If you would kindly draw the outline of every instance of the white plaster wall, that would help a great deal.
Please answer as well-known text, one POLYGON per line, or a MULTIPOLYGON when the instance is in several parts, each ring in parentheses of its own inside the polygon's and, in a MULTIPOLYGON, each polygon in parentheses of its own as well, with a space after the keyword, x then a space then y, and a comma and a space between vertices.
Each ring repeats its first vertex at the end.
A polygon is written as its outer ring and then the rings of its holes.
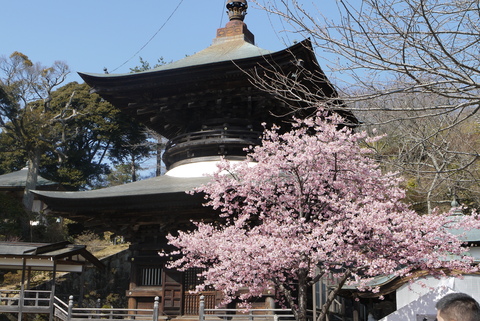
POLYGON ((417 315, 436 315, 435 303, 441 298, 454 290, 447 288, 438 288, 423 295, 424 296, 417 297, 418 295, 414 293, 411 294, 411 298, 415 298, 409 304, 397 309, 397 311, 381 319, 381 321, 417 321, 417 315))
POLYGON ((382 321, 417 321, 417 315, 436 315, 435 305, 438 300, 445 295, 452 292, 460 292, 467 293, 480 302, 480 276, 474 275, 467 275, 465 276, 456 278, 452 277, 439 279, 432 277, 428 277, 417 280, 414 283, 406 284, 397 290, 397 311, 380 320, 382 321))
MULTIPOLYGON (((176 177, 186 177, 184 178, 193 177, 202 177, 206 175, 210 175, 214 173, 218 170, 217 165, 220 161, 211 161, 207 162, 199 162, 188 164, 181 165, 174 168, 165 173, 165 175, 176 177)), ((239 161, 230 161, 233 164, 241 162, 239 161)), ((252 167, 255 163, 251 163, 252 167)))

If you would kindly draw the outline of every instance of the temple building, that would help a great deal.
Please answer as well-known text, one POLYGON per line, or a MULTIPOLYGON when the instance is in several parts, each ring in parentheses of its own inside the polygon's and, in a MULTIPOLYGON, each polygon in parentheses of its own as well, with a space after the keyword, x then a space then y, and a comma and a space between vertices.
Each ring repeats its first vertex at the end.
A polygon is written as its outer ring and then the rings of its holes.
MULTIPOLYGON (((198 284, 197 271, 181 272, 164 268, 167 259, 156 254, 166 247, 165 235, 190 228, 191 220, 216 220, 217 214, 210 208, 202 206, 203 195, 191 195, 186 192, 209 181, 203 174, 213 172, 218 161, 223 157, 231 161, 242 161, 246 155, 245 148, 260 143, 264 122, 269 126, 275 123, 288 130, 292 114, 303 117, 315 111, 315 106, 289 103, 270 92, 264 91, 253 83, 253 76, 271 72, 272 68, 324 96, 326 101, 341 105, 336 92, 318 64, 309 39, 277 52, 273 52, 256 47, 253 36, 244 21, 248 6, 246 0, 226 2, 230 20, 224 28, 219 28, 211 46, 197 53, 175 62, 147 71, 130 74, 80 74, 93 91, 118 108, 169 140, 162 159, 168 171, 165 175, 124 185, 97 190, 78 192, 55 192, 35 191, 37 197, 46 203, 50 213, 84 223, 87 228, 112 231, 131 242, 131 283, 126 292, 130 308, 143 308, 151 305, 155 296, 160 296, 160 309, 163 314, 171 316, 194 315, 198 313, 198 295, 188 292, 198 284)), ((218 300, 217 294, 214 290, 204 293, 207 307, 213 307, 218 300)), ((339 113, 353 123, 357 121, 352 114, 339 108, 339 113)), ((267 298, 261 304, 272 306, 274 301, 267 298)))

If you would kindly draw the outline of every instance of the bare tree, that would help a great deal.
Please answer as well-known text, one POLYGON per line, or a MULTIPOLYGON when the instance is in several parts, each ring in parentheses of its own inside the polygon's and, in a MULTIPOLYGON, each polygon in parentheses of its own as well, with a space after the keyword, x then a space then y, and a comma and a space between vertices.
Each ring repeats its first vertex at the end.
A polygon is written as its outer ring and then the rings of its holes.
MULTIPOLYGON (((414 107, 424 112, 422 118, 454 111, 462 114, 452 126, 474 115, 479 110, 480 60, 480 10, 478 1, 468 0, 449 1, 445 0, 363 0, 359 1, 337 0, 338 15, 324 15, 320 7, 316 10, 311 10, 316 6, 305 7, 311 1, 283 0, 256 0, 255 3, 267 11, 280 17, 288 22, 294 32, 311 39, 316 49, 333 54, 332 74, 343 74, 342 79, 337 79, 337 87, 344 102, 348 104, 362 100, 386 96, 401 92, 410 93, 434 93, 445 98, 442 105, 433 104, 414 107)), ((393 106, 388 112, 398 112, 397 117, 409 118, 403 112, 411 110, 402 106, 393 106)), ((369 110, 386 111, 383 106, 363 106, 369 110)))
POLYGON ((367 102, 371 106, 381 105, 385 108, 401 106, 412 110, 404 112, 405 117, 410 119, 394 119, 390 113, 364 112, 357 114, 363 118, 368 119, 376 125, 365 125, 366 129, 379 131, 387 135, 383 139, 370 146, 376 151, 376 155, 386 169, 401 172, 405 178, 405 186, 409 192, 408 197, 409 202, 421 213, 431 213, 435 207, 449 208, 453 199, 459 199, 471 206, 478 207, 480 194, 479 185, 478 151, 480 147, 480 142, 477 137, 478 133, 478 124, 472 120, 467 120, 447 130, 439 130, 439 128, 448 127, 461 117, 461 114, 449 113, 426 117, 422 117, 426 111, 417 111, 414 107, 437 103, 441 104, 444 98, 433 94, 413 94, 399 93, 389 97, 390 99, 379 98, 367 102))
MULTIPOLYGON (((473 186, 478 185, 478 171, 479 147, 472 136, 477 133, 480 102, 480 6, 478 1, 468 0, 449 1, 439 0, 336 0, 337 12, 322 12, 322 8, 311 1, 291 0, 253 0, 257 5, 288 24, 287 30, 312 42, 313 48, 324 60, 328 58, 329 79, 333 81, 338 94, 326 105, 333 109, 346 106, 353 110, 364 126, 374 126, 392 137, 383 141, 385 145, 377 146, 378 156, 387 166, 403 173, 414 185, 418 198, 412 201, 425 204, 424 212, 429 212, 436 206, 450 202, 457 193, 466 198, 479 198, 473 186)), ((305 86, 305 83, 322 83, 324 76, 306 69, 299 63, 296 73, 284 74, 275 66, 267 66, 267 71, 252 75, 252 81, 260 88, 275 95, 295 108, 306 106, 314 106, 325 99, 325 94, 320 87, 305 86)))

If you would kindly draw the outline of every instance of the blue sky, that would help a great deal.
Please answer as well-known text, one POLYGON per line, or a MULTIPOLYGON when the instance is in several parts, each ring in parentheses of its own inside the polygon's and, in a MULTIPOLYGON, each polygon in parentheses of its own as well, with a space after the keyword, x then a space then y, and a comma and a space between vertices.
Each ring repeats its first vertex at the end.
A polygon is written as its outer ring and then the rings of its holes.
MULTIPOLYGON (((105 66, 112 73, 122 73, 129 72, 129 68, 139 65, 139 56, 153 64, 161 57, 168 61, 174 61, 199 51, 209 46, 215 36, 216 29, 225 25, 228 20, 225 7, 226 0, 139 0, 135 1, 119 0, 86 0, 80 1, 58 0, 1 0, 2 16, 0 20, 0 55, 7 56, 16 50, 24 53, 33 61, 49 66, 56 60, 64 61, 73 69, 68 81, 82 81, 76 74, 77 71, 102 73, 105 66), (145 48, 134 59, 128 60, 147 43, 163 24, 165 25, 145 48), (172 18, 165 24, 174 11, 172 18)), ((283 28, 278 18, 270 17, 251 3, 245 22, 256 37, 256 44, 262 48, 275 51, 283 49, 297 39, 292 34, 281 32, 283 28)), ((322 4, 335 5, 335 0, 324 0, 322 4)))

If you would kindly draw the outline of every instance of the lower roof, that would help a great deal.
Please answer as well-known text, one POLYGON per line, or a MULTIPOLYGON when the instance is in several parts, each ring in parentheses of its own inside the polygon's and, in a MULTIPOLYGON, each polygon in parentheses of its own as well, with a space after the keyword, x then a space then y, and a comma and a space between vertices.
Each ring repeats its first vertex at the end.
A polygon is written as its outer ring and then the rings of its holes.
POLYGON ((96 212, 105 207, 109 209, 119 208, 123 210, 136 208, 141 209, 151 205, 152 207, 157 205, 144 203, 145 198, 158 198, 158 201, 165 202, 173 201, 172 197, 176 195, 181 199, 188 199, 187 192, 208 182, 210 178, 206 177, 176 177, 165 175, 131 183, 95 190, 71 192, 33 191, 40 199, 45 201, 51 210, 69 211, 70 210, 75 212, 82 211, 89 211, 96 212))
POLYGON ((77 192, 58 192, 34 191, 35 196, 47 204, 47 213, 57 216, 61 216, 81 223, 86 227, 100 231, 111 231, 132 240, 147 235, 143 229, 149 226, 156 231, 150 231, 156 233, 160 231, 167 232, 181 229, 190 224, 191 220, 214 219, 215 213, 210 207, 201 206, 205 202, 203 194, 197 193, 193 195, 186 193, 208 182, 211 178, 205 177, 176 177, 165 175, 122 185, 97 190, 77 192))

